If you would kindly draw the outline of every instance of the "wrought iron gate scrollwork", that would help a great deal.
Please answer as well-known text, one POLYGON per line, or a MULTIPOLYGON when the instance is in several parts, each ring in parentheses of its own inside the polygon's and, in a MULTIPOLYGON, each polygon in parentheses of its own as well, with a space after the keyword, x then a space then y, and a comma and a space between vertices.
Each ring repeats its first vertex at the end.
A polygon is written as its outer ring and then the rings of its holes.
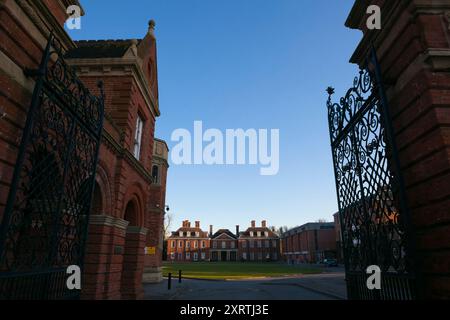
POLYGON ((82 268, 90 208, 103 124, 104 110, 103 86, 99 83, 100 96, 93 96, 65 61, 63 47, 55 37, 51 34, 38 70, 26 71, 27 75, 35 77, 36 83, 22 136, 20 147, 11 185, 0 229, 0 299, 58 299, 79 297, 80 290, 68 290, 66 283, 68 266, 77 265, 82 268))
POLYGON ((372 50, 365 69, 362 69, 351 87, 338 103, 332 102, 333 88, 326 89, 329 95, 327 103, 329 127, 339 209, 343 250, 345 263, 348 293, 349 299, 416 299, 416 275, 414 263, 414 252, 411 228, 405 199, 404 188, 395 143, 393 137, 391 120, 375 50, 372 50), (372 265, 378 265, 382 272, 381 290, 368 290, 366 283, 367 277, 366 268, 372 265))

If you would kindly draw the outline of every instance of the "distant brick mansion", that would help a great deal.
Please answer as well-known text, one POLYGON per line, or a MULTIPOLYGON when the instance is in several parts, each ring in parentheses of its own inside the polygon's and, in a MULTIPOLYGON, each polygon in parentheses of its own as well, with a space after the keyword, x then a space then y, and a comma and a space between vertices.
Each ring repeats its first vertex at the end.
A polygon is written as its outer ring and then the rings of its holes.
POLYGON ((220 229, 214 233, 212 224, 208 233, 200 228, 200 222, 196 221, 192 227, 190 221, 184 220, 180 228, 169 237, 167 243, 167 259, 171 261, 195 262, 198 261, 278 261, 280 258, 280 238, 271 230, 267 226, 266 221, 262 221, 261 226, 257 228, 255 220, 251 222, 251 226, 243 232, 239 232, 239 225, 234 233, 227 229, 220 229))

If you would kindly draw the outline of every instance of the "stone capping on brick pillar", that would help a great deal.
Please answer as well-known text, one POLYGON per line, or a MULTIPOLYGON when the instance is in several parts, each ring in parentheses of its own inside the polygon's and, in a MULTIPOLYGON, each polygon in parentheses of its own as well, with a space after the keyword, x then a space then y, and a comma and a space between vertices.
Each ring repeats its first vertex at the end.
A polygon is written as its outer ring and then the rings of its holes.
POLYGON ((432 70, 441 71, 445 71, 450 69, 450 49, 428 49, 426 52, 425 62, 429 64, 434 69, 432 70))
POLYGON ((128 230, 127 229, 129 222, 125 220, 118 218, 106 215, 91 215, 89 220, 89 224, 94 225, 102 225, 114 227, 124 230, 128 230))

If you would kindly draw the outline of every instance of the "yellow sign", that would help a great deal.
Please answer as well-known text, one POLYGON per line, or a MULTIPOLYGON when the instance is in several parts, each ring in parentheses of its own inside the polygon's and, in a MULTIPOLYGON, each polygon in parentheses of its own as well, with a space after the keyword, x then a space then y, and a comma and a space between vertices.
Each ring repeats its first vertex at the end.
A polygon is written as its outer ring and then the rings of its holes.
POLYGON ((145 254, 148 255, 155 255, 156 253, 156 247, 146 247, 145 250, 145 254))

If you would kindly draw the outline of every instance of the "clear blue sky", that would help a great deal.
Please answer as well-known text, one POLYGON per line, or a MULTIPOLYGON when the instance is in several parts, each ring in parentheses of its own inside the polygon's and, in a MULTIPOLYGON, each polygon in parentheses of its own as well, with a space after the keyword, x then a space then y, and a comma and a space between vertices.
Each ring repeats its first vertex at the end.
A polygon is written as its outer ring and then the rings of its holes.
POLYGON ((270 225, 291 227, 322 218, 332 221, 332 215, 337 209, 337 205, 328 132, 326 108, 326 87, 333 84, 341 94, 350 85, 357 68, 348 62, 362 34, 343 26, 354 0, 143 0, 115 1, 81 1, 87 14, 82 20, 82 29, 69 32, 74 39, 105 39, 142 38, 146 32, 149 19, 155 19, 158 44, 158 62, 161 117, 157 121, 156 136, 166 140, 171 148, 175 143, 170 141, 172 130, 179 128, 192 129, 194 120, 202 120, 205 127, 223 130, 238 128, 280 128, 280 170, 277 176, 259 176, 259 166, 170 166, 166 201, 174 218, 172 229, 176 229, 184 219, 200 220, 204 229, 208 229, 208 225, 234 230, 236 223, 246 228, 250 221, 266 219, 270 225))

